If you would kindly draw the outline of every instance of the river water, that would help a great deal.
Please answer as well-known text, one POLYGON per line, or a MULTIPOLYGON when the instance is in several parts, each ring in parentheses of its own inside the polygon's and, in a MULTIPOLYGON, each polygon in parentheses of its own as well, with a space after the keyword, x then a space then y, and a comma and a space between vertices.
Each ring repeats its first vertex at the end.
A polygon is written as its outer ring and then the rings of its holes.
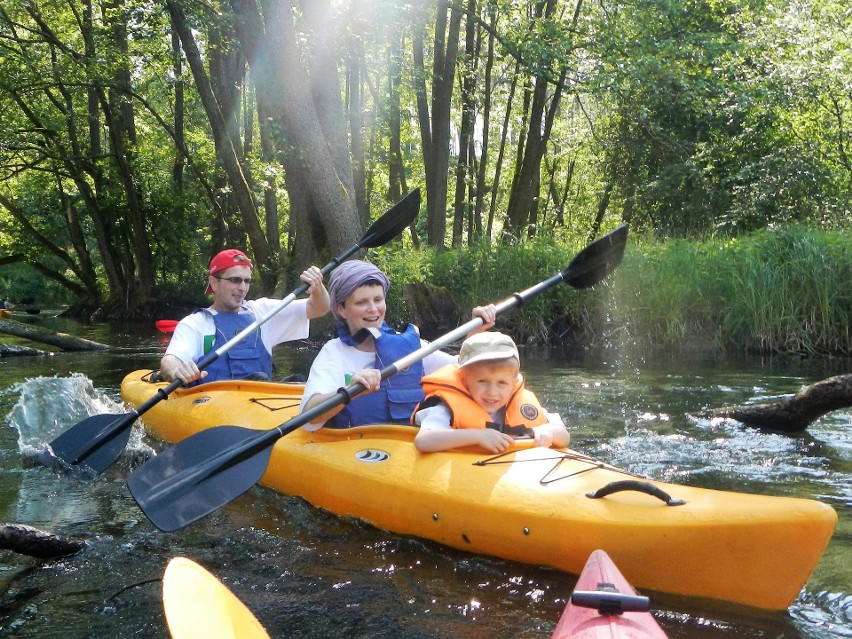
MULTIPOLYGON (((556 571, 471 555, 412 538, 403 538, 315 508, 305 502, 258 487, 212 515, 174 534, 159 533, 137 508, 125 485, 125 475, 161 445, 136 429, 126 454, 101 477, 41 465, 34 458, 49 440, 92 413, 125 411, 118 390, 123 375, 136 369, 153 367, 159 358, 163 340, 151 324, 82 326, 42 315, 26 321, 128 349, 122 352, 72 353, 0 359, 0 510, 2 521, 22 523, 87 541, 81 553, 59 560, 44 561, 0 550, 0 636, 81 638, 168 637, 161 601, 161 576, 171 556, 187 555, 217 575, 253 610, 272 637, 549 638, 574 585, 574 577, 556 571)), ((849 359, 670 356, 645 357, 613 347, 604 354, 571 355, 551 349, 522 351, 523 365, 529 384, 550 409, 559 411, 571 427, 573 447, 648 478, 735 491, 816 498, 833 506, 839 514, 838 528, 818 568, 789 610, 779 614, 704 603, 657 593, 650 593, 658 621, 671 638, 771 637, 825 639, 852 636, 852 409, 819 419, 802 437, 781 436, 699 417, 704 408, 768 400, 852 368, 849 359)), ((306 373, 314 352, 307 346, 278 350, 275 359, 280 371, 306 373)))

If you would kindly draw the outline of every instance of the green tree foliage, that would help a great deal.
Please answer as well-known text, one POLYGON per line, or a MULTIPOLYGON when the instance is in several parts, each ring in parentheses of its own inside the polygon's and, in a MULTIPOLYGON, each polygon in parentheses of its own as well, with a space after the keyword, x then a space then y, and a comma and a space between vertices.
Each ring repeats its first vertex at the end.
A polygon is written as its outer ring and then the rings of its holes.
POLYGON ((81 307, 111 315, 147 313, 165 295, 201 288, 209 255, 226 245, 248 249, 260 267, 262 293, 289 287, 299 269, 352 242, 372 217, 414 186, 425 187, 424 213, 403 242, 408 245, 488 251, 495 244, 552 242, 573 248, 624 219, 635 229, 672 237, 730 236, 791 221, 840 228, 850 218, 852 105, 849 3, 839 0, 768 3, 762 0, 628 0, 624 2, 467 0, 400 3, 390 0, 109 0, 103 3, 24 0, 0 6, 0 241, 2 262, 20 261, 65 288, 81 307))
POLYGON ((848 214, 850 203, 849 171, 843 160, 848 143, 852 96, 841 88, 852 77, 847 46, 841 45, 844 21, 848 38, 849 10, 830 0, 814 4, 720 1, 640 0, 606 9, 590 26, 601 45, 595 96, 608 98, 601 106, 606 122, 606 161, 627 218, 636 224, 679 237, 721 231, 733 233, 788 221, 820 221, 848 214))

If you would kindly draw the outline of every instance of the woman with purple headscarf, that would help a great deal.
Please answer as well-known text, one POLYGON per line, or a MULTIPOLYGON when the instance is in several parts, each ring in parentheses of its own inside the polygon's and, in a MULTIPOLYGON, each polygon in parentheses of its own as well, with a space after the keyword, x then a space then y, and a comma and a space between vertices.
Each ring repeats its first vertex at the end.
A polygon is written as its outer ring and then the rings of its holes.
MULTIPOLYGON (((413 409, 423 397, 420 381, 423 376, 457 360, 454 356, 438 351, 427 356, 421 361, 382 382, 380 369, 419 349, 424 344, 416 328, 409 323, 401 333, 385 324, 386 296, 390 284, 385 274, 371 263, 361 260, 351 260, 340 265, 332 274, 328 286, 331 310, 335 318, 338 337, 325 344, 313 362, 303 394, 302 410, 309 409, 336 395, 339 388, 358 382, 368 391, 356 397, 347 406, 340 406, 326 413, 316 422, 305 426, 310 431, 322 426, 342 428, 375 423, 408 423, 413 409)), ((481 318, 484 324, 474 333, 491 328, 496 318, 496 307, 490 305, 474 308, 471 316, 481 318)))

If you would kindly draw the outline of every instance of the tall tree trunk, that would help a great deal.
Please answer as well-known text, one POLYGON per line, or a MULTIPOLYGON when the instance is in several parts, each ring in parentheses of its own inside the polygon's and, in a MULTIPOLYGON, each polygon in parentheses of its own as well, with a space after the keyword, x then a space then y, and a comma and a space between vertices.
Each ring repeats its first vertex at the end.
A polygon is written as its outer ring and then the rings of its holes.
MULTIPOLYGON (((281 248, 281 236, 280 231, 276 183, 266 180, 264 186, 264 206, 266 233, 271 250, 276 254, 280 254, 281 248)), ((258 95, 257 100, 258 127, 261 149, 261 157, 263 161, 272 164, 275 160, 275 150, 269 117, 262 100, 258 95)))
MULTIPOLYGON (((459 150, 456 167, 456 182, 454 200, 454 218, 452 238, 452 247, 462 247, 464 228, 464 223, 472 208, 472 203, 467 198, 469 184, 471 180, 473 167, 473 139, 475 119, 475 90, 478 55, 476 43, 477 21, 472 17, 477 15, 476 0, 468 0, 467 15, 465 26, 465 49, 462 67, 461 105, 462 115, 459 137, 459 150)), ((468 224, 469 234, 472 225, 468 224)))
POLYGON ((516 172, 507 210, 507 229, 516 239, 534 230, 534 222, 538 205, 541 161, 546 149, 548 140, 558 106, 561 88, 556 89, 551 99, 548 95, 548 86, 544 77, 537 77, 532 92, 529 125, 520 162, 516 166, 516 172), (545 107, 550 99, 549 109, 545 107))
POLYGON ((134 307, 145 305, 150 299, 155 280, 155 276, 147 231, 147 223, 141 197, 138 188, 139 180, 135 173, 134 158, 137 140, 133 104, 129 98, 132 92, 128 55, 128 34, 123 0, 114 0, 106 4, 105 21, 112 35, 112 44, 119 57, 112 80, 113 84, 106 101, 102 100, 101 105, 105 110, 106 122, 119 175, 123 186, 129 217, 126 225, 126 233, 132 240, 132 254, 135 265, 135 282, 132 267, 128 266, 126 282, 128 290, 120 292, 128 309, 131 302, 134 307))
MULTIPOLYGON (((390 201, 397 202, 409 190, 402 151, 402 137, 400 96, 402 48, 402 41, 401 36, 392 41, 388 54, 389 59, 388 68, 388 95, 386 107, 388 131, 388 161, 389 183, 388 197, 390 201)), ((410 236, 415 249, 419 249, 420 245, 417 229, 416 218, 409 227, 410 236)))
MULTIPOLYGON (((486 176, 489 166, 489 153, 492 97, 492 76, 494 64, 494 50, 497 10, 493 8, 490 12, 490 23, 488 31, 488 40, 483 87, 482 127, 483 133, 481 158, 479 158, 476 177, 476 198, 473 213, 473 218, 475 222, 475 239, 477 240, 483 236, 482 220, 484 211, 484 200, 487 189, 486 182, 486 176)), ((499 165, 491 188, 495 194, 498 188, 499 174, 499 165)), ((491 221, 489 215, 489 223, 485 232, 486 241, 490 243, 491 221)), ((507 112, 511 109, 511 98, 506 106, 507 112)))
MULTIPOLYGON (((547 75, 543 72, 534 76, 534 85, 532 91, 529 122, 522 156, 517 164, 507 211, 507 225, 508 237, 517 238, 534 234, 540 190, 540 175, 541 163, 559 106, 562 88, 567 71, 564 67, 551 95, 547 75)), ((551 19, 557 4, 557 0, 546 0, 536 5, 536 18, 551 19)), ((579 18, 579 9, 582 5, 582 0, 578 0, 577 10, 574 17, 574 25, 579 18)))
MULTIPOLYGON (((92 146, 87 152, 80 140, 74 115, 73 96, 66 90, 62 72, 53 59, 53 80, 62 100, 55 100, 49 91, 45 89, 45 99, 53 101, 56 107, 62 112, 70 149, 65 147, 49 135, 45 140, 49 147, 56 147, 57 155, 63 163, 68 175, 77 188, 92 223, 92 229, 110 291, 124 290, 124 275, 112 245, 109 240, 110 230, 109 214, 102 209, 98 195, 107 191, 100 164, 90 158, 101 158, 100 128, 101 118, 97 70, 97 54, 94 43, 91 5, 87 1, 82 14, 81 33, 84 40, 86 74, 88 79, 87 94, 88 101, 87 106, 88 139, 92 146)), ((55 41, 60 41, 38 13, 28 6, 28 12, 45 34, 49 34, 55 41)), ((49 131, 21 99, 18 104, 40 131, 49 131)))
POLYGON ((610 179, 605 186, 597 210, 596 214, 587 237, 587 243, 591 243, 597 236, 607 210, 614 185, 614 181, 610 179))
POLYGON ((271 251, 260 224, 257 209, 237 150, 229 133, 225 118, 216 100, 191 28, 179 3, 174 0, 167 0, 167 6, 174 25, 177 30, 210 125, 218 156, 226 172, 236 205, 241 215, 250 242, 261 279, 261 292, 272 292, 277 278, 277 271, 271 251))
MULTIPOLYGON (((349 54, 346 60, 346 80, 347 110, 349 125, 349 133, 353 171, 353 182, 357 207, 362 223, 369 224, 369 203, 367 199, 366 164, 364 136, 365 136, 365 127, 362 98, 362 88, 364 83, 363 72, 363 51, 362 44, 364 37, 354 37, 362 34, 353 34, 348 39, 348 48, 349 54)), ((358 15, 353 15, 351 22, 358 22, 358 15)))
POLYGON ((388 96, 386 106, 388 133, 388 161, 389 183, 388 197, 392 201, 398 201, 408 190, 404 161, 402 153, 402 139, 400 98, 402 42, 401 36, 392 40, 388 53, 388 96))
POLYGON ((173 123, 173 137, 177 151, 175 155, 172 170, 172 181, 175 192, 179 194, 183 191, 183 174, 186 161, 184 149, 186 148, 185 135, 185 105, 184 80, 180 39, 176 29, 171 28, 171 46, 173 73, 175 77, 174 92, 173 123))
MULTIPOLYGON (((433 48, 431 106, 431 118, 427 122, 422 119, 426 110, 422 107, 418 109, 421 131, 429 131, 428 141, 429 149, 423 152, 427 186, 427 241, 430 246, 441 249, 445 246, 447 200, 447 182, 449 174, 449 159, 450 121, 455 70, 458 48, 462 8, 445 0, 438 0, 433 48)), ((422 56, 422 39, 419 44, 420 52, 415 51, 415 56, 422 56)), ((423 24, 414 28, 417 35, 418 28, 425 28, 423 24)))
MULTIPOLYGON (((502 128, 498 156, 496 162, 494 185, 492 189, 489 207, 488 219, 485 233, 488 238, 492 237, 494 221, 496 210, 496 203, 499 190, 498 188, 502 171, 502 167, 504 158, 509 141, 509 136, 512 108, 517 83, 518 73, 514 73, 512 77, 502 128)), ((519 68, 520 64, 516 62, 516 72, 519 68)))
MULTIPOLYGON (((312 65, 309 70, 304 66, 292 8, 289 2, 276 0, 263 4, 263 25, 253 0, 239 0, 240 11, 255 14, 253 28, 245 30, 251 40, 246 47, 247 58, 253 61, 259 100, 264 99, 265 108, 284 135, 282 153, 291 205, 290 215, 297 232, 294 248, 299 267, 306 255, 329 249, 335 253, 357 241, 363 228, 358 217, 342 102, 336 60, 331 49, 320 51, 312 49, 307 57, 312 65)), ((307 40, 318 47, 318 37, 307 40)), ((328 6, 323 2, 322 10, 328 12, 328 6)))
POLYGON ((77 258, 78 268, 71 268, 81 281, 85 290, 85 296, 94 307, 100 306, 101 299, 97 279, 97 275, 86 244, 86 237, 76 209, 66 194, 61 180, 57 178, 57 189, 65 217, 70 243, 77 258))
POLYGON ((550 200, 552 201, 554 209, 554 217, 550 228, 561 227, 565 227, 565 210, 570 194, 576 162, 576 157, 569 159, 567 172, 562 172, 560 164, 555 162, 552 171, 550 171, 549 187, 550 200), (563 183, 560 189, 556 183, 556 179, 563 175, 563 183))
POLYGON ((432 130, 426 81, 427 74, 425 66, 425 46, 426 20, 425 11, 421 10, 412 27, 412 52, 414 68, 413 80, 417 109, 417 118, 419 126, 426 184, 427 203, 434 201, 434 187, 436 181, 432 175, 433 164, 432 153, 432 130))

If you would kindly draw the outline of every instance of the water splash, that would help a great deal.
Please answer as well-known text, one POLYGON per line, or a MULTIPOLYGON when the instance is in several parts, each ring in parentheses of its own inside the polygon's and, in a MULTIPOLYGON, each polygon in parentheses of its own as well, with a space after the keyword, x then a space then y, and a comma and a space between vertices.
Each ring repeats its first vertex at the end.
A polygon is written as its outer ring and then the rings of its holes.
POLYGON ((769 479, 791 482, 825 479, 828 473, 829 459, 809 451, 803 451, 801 445, 789 437, 768 435, 747 429, 732 429, 725 433, 717 432, 707 439, 691 437, 677 433, 662 434, 642 428, 628 429, 628 434, 599 444, 595 454, 618 466, 643 475, 667 481, 688 481, 703 476, 737 476, 740 480, 759 483, 769 479))
MULTIPOLYGON (((48 443, 65 431, 89 416, 106 413, 123 413, 126 409, 122 403, 95 388, 91 380, 81 373, 73 373, 67 377, 36 377, 14 385, 6 390, 3 394, 18 395, 18 400, 9 412, 7 422, 18 432, 18 448, 23 457, 41 459, 47 453, 48 443)), ((150 448, 143 444, 141 429, 135 426, 128 448, 132 451, 152 452, 150 448)))
POLYGON ((792 618, 801 624, 803 628, 814 627, 819 628, 827 634, 838 637, 852 637, 852 596, 839 592, 823 592, 811 594, 805 591, 790 610, 792 618))

